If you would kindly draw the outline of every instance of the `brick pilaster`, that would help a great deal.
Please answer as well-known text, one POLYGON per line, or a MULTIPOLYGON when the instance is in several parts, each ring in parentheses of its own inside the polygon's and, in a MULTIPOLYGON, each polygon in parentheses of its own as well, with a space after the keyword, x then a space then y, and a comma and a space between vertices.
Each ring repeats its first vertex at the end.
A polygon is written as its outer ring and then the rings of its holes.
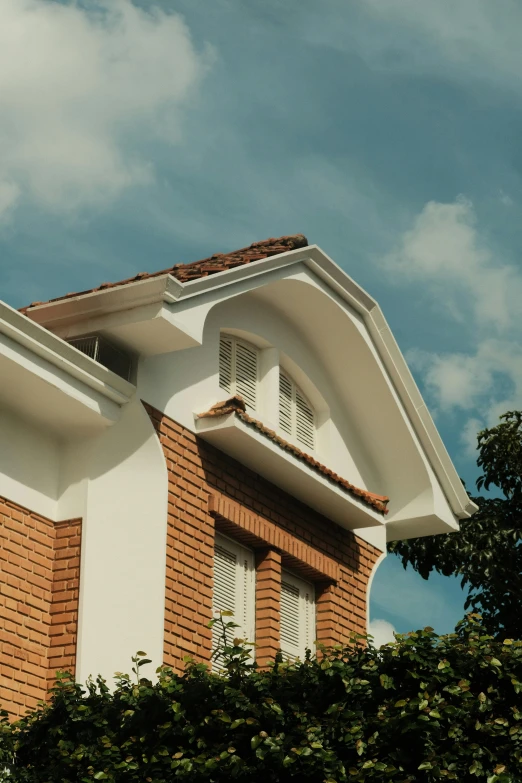
POLYGON ((339 643, 339 624, 338 597, 337 592, 333 584, 320 585, 316 591, 316 641, 327 646, 332 646, 339 643))
POLYGON ((14 719, 35 708, 37 702, 46 698, 48 687, 54 682, 56 669, 75 671, 79 584, 81 520, 69 520, 56 523, 0 496, 0 704, 14 719))
POLYGON ((256 552, 256 660, 259 666, 265 666, 268 661, 273 661, 280 647, 280 608, 281 586, 281 554, 273 549, 266 549, 256 552))
POLYGON ((81 519, 55 523, 55 553, 53 567, 53 579, 50 615, 48 662, 48 675, 49 687, 54 684, 56 671, 75 671, 77 636, 80 568, 81 519))

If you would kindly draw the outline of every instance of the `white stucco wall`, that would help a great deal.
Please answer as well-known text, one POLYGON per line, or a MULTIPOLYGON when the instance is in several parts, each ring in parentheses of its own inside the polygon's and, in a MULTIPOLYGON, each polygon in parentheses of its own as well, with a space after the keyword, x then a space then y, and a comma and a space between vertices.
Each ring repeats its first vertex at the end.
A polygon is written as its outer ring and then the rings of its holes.
POLYGON ((34 423, 22 419, 11 411, 4 408, 0 410, 0 494, 14 502, 46 517, 54 520, 56 516, 56 507, 59 489, 60 444, 56 437, 37 427, 34 423))

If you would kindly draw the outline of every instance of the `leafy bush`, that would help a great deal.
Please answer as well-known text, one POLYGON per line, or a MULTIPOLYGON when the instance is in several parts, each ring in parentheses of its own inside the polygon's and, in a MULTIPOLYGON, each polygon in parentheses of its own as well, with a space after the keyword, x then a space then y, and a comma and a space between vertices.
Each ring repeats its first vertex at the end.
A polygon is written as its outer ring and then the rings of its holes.
POLYGON ((484 633, 479 616, 471 615, 450 635, 438 637, 430 628, 398 637, 397 643, 377 650, 356 639, 345 649, 324 650, 300 663, 274 663, 268 671, 256 671, 239 639, 226 649, 227 673, 215 675, 203 664, 188 660, 182 676, 163 666, 154 684, 139 673, 146 660, 136 656, 133 678, 119 674, 116 688, 111 692, 101 677, 83 687, 62 674, 54 689, 51 701, 11 726, 5 720, 1 726, 0 761, 11 770, 8 779, 14 783, 72 783, 98 781, 164 783, 176 780, 198 783, 238 781, 267 783, 294 780, 317 783, 390 781, 396 783, 449 780, 514 783, 522 781, 522 642, 496 640, 484 633))

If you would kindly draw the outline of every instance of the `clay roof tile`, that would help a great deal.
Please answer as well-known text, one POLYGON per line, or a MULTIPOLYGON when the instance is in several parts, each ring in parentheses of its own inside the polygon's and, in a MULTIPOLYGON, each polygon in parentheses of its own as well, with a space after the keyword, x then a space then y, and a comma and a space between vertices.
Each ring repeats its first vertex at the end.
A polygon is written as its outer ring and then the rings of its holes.
POLYGON ((72 292, 52 299, 47 302, 34 302, 27 306, 20 308, 20 312, 27 313, 30 308, 92 293, 128 284, 137 281, 155 277, 165 274, 170 274, 183 283, 226 271, 233 268, 295 249, 306 247, 309 242, 303 234, 296 234, 275 238, 271 238, 253 243, 249 246, 229 253, 216 253, 205 259, 185 264, 178 263, 166 269, 151 273, 141 272, 127 279, 115 282, 106 282, 94 288, 78 292, 72 292))

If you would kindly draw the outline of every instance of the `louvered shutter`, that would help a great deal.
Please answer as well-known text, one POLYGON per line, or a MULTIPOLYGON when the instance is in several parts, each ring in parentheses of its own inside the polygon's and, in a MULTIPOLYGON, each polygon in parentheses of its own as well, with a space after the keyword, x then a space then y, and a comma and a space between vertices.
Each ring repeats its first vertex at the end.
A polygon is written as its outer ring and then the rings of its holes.
POLYGON ((256 411, 258 379, 258 349, 232 336, 221 335, 220 339, 219 352, 219 387, 231 394, 238 394, 242 396, 250 410, 256 411))
POLYGON ((282 581, 281 586, 281 614, 280 618, 281 626, 281 649, 285 657, 297 658, 300 653, 300 612, 299 589, 295 586, 287 581, 282 581))
POLYGON ((280 371, 279 386, 279 425, 282 431, 295 437, 300 444, 311 450, 315 449, 315 416, 312 408, 298 387, 284 372, 280 371))
POLYGON ((279 385, 279 424, 281 429, 286 433, 292 435, 292 383, 284 373, 280 372, 279 385))
MULTIPOLYGON (((229 634, 228 642, 232 641, 234 637, 244 638, 248 641, 254 641, 255 623, 255 577, 253 552, 222 536, 217 535, 215 540, 214 569, 213 617, 218 616, 220 610, 227 610, 233 612, 233 616, 224 618, 225 622, 232 620, 240 626, 229 634)), ((221 627, 219 623, 215 623, 212 630, 213 635, 212 644, 213 652, 221 642, 221 627)), ((214 663, 214 668, 219 668, 222 662, 220 656, 214 663)))
POLYGON ((281 629, 280 633, 281 639, 281 650, 285 658, 294 659, 298 657, 303 659, 307 648, 313 650, 315 638, 315 591, 312 585, 286 572, 282 572, 281 589, 281 611, 280 615, 281 629))
POLYGON ((256 349, 248 346, 242 342, 236 342, 235 347, 235 379, 236 387, 235 391, 243 397, 247 406, 256 411, 257 386, 258 382, 258 353, 256 349))
POLYGON ((296 410, 296 437, 299 442, 305 446, 313 450, 315 446, 315 429, 314 414, 312 409, 297 387, 295 400, 296 410))
POLYGON ((219 353, 219 386, 229 393, 233 393, 233 343, 231 339, 223 336, 220 338, 219 353))

